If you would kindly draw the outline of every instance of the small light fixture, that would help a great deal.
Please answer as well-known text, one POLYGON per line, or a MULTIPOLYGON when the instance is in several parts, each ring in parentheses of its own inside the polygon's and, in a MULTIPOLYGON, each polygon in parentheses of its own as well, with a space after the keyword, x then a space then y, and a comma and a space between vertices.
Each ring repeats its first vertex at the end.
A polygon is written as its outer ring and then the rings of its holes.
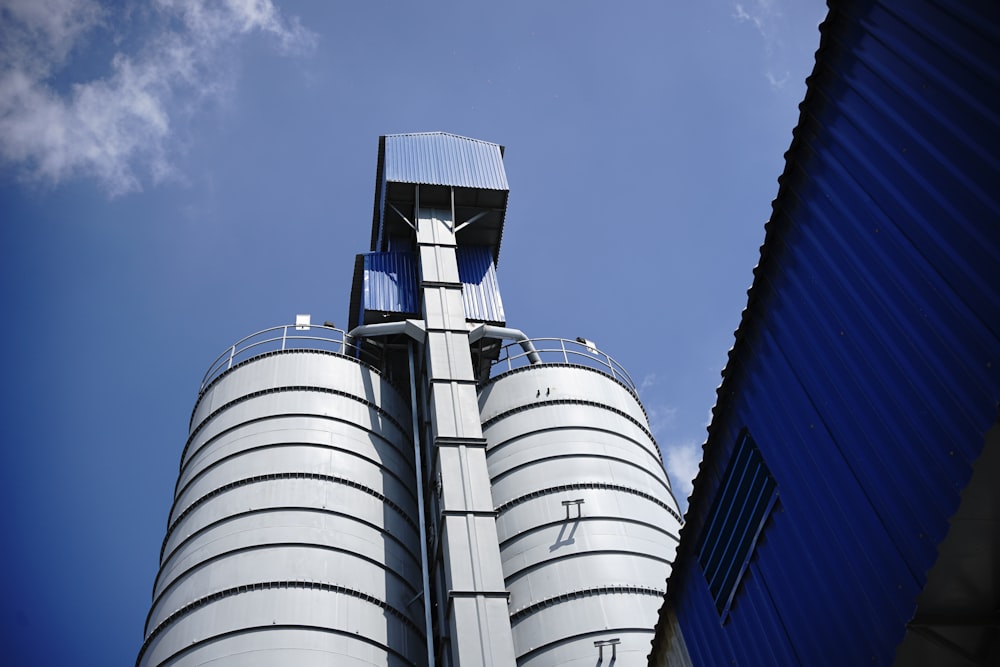
POLYGON ((311 314, 297 314, 295 321, 295 330, 308 330, 311 325, 311 314))

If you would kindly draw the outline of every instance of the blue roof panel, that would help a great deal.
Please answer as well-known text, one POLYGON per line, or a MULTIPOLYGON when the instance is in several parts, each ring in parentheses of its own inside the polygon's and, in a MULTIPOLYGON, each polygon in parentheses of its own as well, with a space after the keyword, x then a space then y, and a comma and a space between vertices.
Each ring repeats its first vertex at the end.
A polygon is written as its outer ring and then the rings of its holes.
POLYGON ((384 181, 391 182, 427 184, 505 191, 509 189, 502 161, 502 147, 492 143, 441 132, 388 135, 385 138, 385 164, 384 181))

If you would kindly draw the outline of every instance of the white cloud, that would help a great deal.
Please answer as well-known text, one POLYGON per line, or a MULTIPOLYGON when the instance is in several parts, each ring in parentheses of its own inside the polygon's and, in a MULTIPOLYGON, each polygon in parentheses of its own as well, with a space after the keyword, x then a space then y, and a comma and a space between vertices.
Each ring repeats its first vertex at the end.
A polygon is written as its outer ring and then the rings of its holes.
POLYGON ((664 460, 665 468, 670 479, 675 496, 680 504, 683 512, 686 508, 686 500, 691 494, 693 487, 692 481, 697 474, 701 459, 702 451, 700 445, 694 441, 690 440, 670 444, 661 448, 664 454, 664 460))
POLYGON ((738 22, 752 25, 760 35, 764 52, 764 58, 767 64, 764 76, 772 89, 776 91, 784 88, 790 77, 789 71, 785 71, 784 75, 776 75, 775 71, 783 70, 787 59, 785 39, 785 33, 789 28, 784 15, 774 0, 752 0, 748 2, 735 2, 732 18, 738 22))
POLYGON ((771 3, 760 1, 748 7, 742 3, 735 4, 733 17, 740 23, 744 23, 748 22, 755 26, 761 36, 767 39, 770 21, 771 3))
POLYGON ((662 404, 656 404, 646 403, 645 407, 651 431, 655 437, 659 438, 664 431, 672 427, 675 423, 677 412, 677 408, 673 406, 662 404))
POLYGON ((157 0, 152 14, 153 32, 142 37, 143 47, 136 53, 116 53, 110 63, 110 71, 102 78, 74 83, 62 93, 53 84, 53 79, 98 27, 108 27, 112 13, 92 0, 6 0, 0 18, 0 160, 17 166, 24 176, 56 184, 74 176, 95 176, 112 196, 141 189, 144 175, 156 183, 173 175, 170 157, 178 119, 207 97, 218 97, 232 86, 232 74, 218 65, 222 51, 249 33, 262 33, 275 40, 282 53, 303 53, 312 48, 316 38, 295 20, 284 19, 270 0, 157 0))
POLYGON ((742 23, 749 23, 754 26, 764 40, 765 50, 770 54, 778 44, 780 30, 779 29, 783 17, 782 13, 773 0, 755 0, 749 3, 737 2, 734 7, 733 18, 742 23))
POLYGON ((773 90, 778 90, 784 87, 788 82, 791 74, 787 71, 780 77, 776 76, 772 71, 766 72, 766 77, 773 90))

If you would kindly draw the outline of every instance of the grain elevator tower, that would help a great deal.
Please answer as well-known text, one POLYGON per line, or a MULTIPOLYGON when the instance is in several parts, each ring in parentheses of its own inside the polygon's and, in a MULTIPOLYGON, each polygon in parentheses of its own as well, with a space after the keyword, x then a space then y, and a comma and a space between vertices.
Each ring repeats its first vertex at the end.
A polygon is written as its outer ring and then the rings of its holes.
POLYGON ((379 147, 371 248, 356 260, 347 331, 312 323, 308 317, 252 335, 230 346, 208 370, 193 412, 138 665, 548 665, 645 665, 681 520, 635 387, 625 370, 587 340, 532 339, 506 324, 495 272, 509 193, 499 145, 443 133, 382 136, 379 147))

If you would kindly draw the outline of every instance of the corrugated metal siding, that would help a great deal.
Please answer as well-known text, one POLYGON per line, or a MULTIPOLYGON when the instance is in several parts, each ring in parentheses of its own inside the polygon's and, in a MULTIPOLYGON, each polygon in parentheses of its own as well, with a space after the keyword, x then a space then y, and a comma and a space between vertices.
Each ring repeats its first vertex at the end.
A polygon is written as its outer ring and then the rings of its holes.
POLYGON ((890 664, 946 531, 1000 402, 1000 215, 995 185, 1000 182, 1000 122, 995 103, 1000 87, 1000 5, 992 3, 835 2, 822 28, 823 40, 779 191, 750 297, 724 377, 668 593, 695 664, 890 664), (693 551, 741 428, 748 428, 777 481, 779 499, 725 626, 721 624, 693 551))
POLYGON ((484 246, 473 246, 471 247, 458 247, 457 254, 459 277, 463 287, 463 298, 467 319, 495 323, 506 322, 494 264, 491 249, 484 246))
POLYGON ((409 314, 418 312, 418 299, 415 261, 412 253, 371 253, 364 255, 364 286, 363 309, 370 311, 393 312, 409 314))
POLYGON ((384 182, 414 183, 497 190, 509 190, 503 165, 501 147, 496 144, 445 133, 417 133, 412 134, 386 135, 385 140, 385 158, 384 182))

